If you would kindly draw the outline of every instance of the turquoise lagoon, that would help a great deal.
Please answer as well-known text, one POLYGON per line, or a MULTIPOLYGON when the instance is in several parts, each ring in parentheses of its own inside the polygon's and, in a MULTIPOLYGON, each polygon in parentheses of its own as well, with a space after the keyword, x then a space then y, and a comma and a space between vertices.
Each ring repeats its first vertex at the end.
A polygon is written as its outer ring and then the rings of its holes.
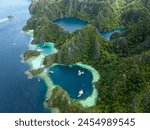
POLYGON ((88 70, 77 65, 71 65, 73 66, 65 65, 55 65, 57 66, 50 67, 49 70, 49 75, 55 85, 61 86, 63 89, 67 91, 72 99, 77 99, 82 100, 80 99, 85 99, 91 95, 93 91, 93 82, 92 84, 93 78, 92 73, 88 70), (83 92, 82 95, 79 95, 81 91, 83 92), (83 74, 78 74, 81 72, 83 74))
MULTIPOLYGON (((62 27, 62 29, 63 27, 65 31, 73 32, 86 26, 88 23, 87 21, 84 21, 80 19, 72 17, 68 17, 66 18, 58 19, 53 22, 55 23, 62 27)), ((121 28, 118 28, 111 31, 105 32, 100 32, 100 33, 105 39, 110 40, 110 38, 112 35, 113 34, 117 32, 121 32, 120 33, 125 31, 125 30, 121 28)))
POLYGON ((110 40, 111 36, 115 33, 117 32, 120 33, 126 31, 124 29, 120 28, 116 29, 112 31, 104 32, 99 33, 107 40, 110 40))
POLYGON ((73 32, 77 30, 82 28, 88 24, 88 22, 82 20, 77 18, 72 17, 68 17, 66 18, 58 19, 53 22, 55 23, 62 27, 62 29, 63 27, 65 31, 73 32))

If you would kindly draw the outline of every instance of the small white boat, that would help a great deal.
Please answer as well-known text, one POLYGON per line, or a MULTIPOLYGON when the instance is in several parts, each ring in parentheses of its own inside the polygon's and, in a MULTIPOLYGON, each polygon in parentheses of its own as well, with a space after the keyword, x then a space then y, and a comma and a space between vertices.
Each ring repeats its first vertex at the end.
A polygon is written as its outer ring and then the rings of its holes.
POLYGON ((80 76, 84 74, 84 71, 78 70, 78 76, 80 76))
POLYGON ((48 100, 46 97, 45 101, 47 102, 48 100))
POLYGON ((78 76, 81 76, 81 70, 78 70, 78 76))
POLYGON ((37 49, 37 51, 42 52, 42 49, 37 49))
POLYGON ((49 71, 49 73, 53 74, 54 72, 53 71, 49 71))
POLYGON ((83 90, 80 90, 78 96, 79 97, 81 97, 83 94, 84 93, 83 90))

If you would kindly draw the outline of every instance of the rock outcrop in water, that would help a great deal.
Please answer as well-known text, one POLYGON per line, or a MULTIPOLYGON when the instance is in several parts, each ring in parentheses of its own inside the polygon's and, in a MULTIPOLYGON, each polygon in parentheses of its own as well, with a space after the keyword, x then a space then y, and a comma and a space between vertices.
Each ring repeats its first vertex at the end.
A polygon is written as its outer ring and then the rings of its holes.
POLYGON ((40 55, 40 52, 32 50, 29 50, 25 52, 23 56, 25 61, 32 57, 36 57, 40 55))
POLYGON ((44 68, 40 68, 38 69, 33 69, 29 70, 29 73, 33 74, 32 75, 32 76, 36 76, 43 72, 44 70, 44 68))

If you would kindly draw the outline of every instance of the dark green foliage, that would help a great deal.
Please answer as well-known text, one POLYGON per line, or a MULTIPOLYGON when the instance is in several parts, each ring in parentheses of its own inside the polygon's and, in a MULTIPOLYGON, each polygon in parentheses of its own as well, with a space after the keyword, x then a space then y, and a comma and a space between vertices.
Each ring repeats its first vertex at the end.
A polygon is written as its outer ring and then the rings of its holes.
POLYGON ((40 68, 40 69, 29 70, 30 73, 34 76, 36 76, 42 72, 43 72, 44 68, 40 68))
MULTIPOLYGON (((100 81, 98 86, 100 98, 97 103, 97 104, 102 112, 145 112, 147 111, 145 107, 140 104, 144 103, 142 102, 146 97, 145 93, 147 90, 147 94, 150 94, 149 90, 150 88, 150 82, 149 84, 150 78, 150 63, 143 59, 150 56, 150 52, 134 57, 120 59, 116 61, 106 65, 104 67, 100 68, 101 76, 102 77, 100 81)), ((150 103, 150 101, 147 101, 147 104, 150 103)))
POLYGON ((29 50, 25 52, 23 56, 25 61, 32 57, 39 56, 40 54, 40 52, 32 50, 29 50))
POLYGON ((50 66, 56 62, 55 59, 55 54, 47 56, 44 58, 43 65, 45 65, 46 68, 50 66))
POLYGON ((105 40, 100 36, 98 31, 95 27, 91 25, 87 25, 87 26, 80 30, 76 31, 69 36, 71 37, 67 39, 63 46, 62 45, 58 53, 58 58, 57 58, 59 63, 64 63, 66 64, 75 63, 79 61, 86 63, 90 60, 88 59, 98 60, 104 55, 108 53, 106 47, 107 49, 107 44, 105 40))
POLYGON ((128 48, 129 48, 131 53, 140 53, 145 50, 149 50, 150 48, 150 37, 149 39, 150 35, 150 15, 146 15, 148 16, 144 16, 141 20, 134 24, 128 26, 128 28, 125 35, 126 35, 126 38, 128 42, 128 48))

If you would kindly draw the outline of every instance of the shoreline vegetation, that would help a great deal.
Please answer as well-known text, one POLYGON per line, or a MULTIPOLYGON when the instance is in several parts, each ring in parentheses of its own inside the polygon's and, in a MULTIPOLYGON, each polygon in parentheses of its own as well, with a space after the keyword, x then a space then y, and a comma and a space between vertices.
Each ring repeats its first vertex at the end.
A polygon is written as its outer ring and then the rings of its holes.
MULTIPOLYGON (((30 12, 33 16, 27 21, 27 25, 23 29, 24 31, 33 30, 33 37, 31 47, 39 43, 51 42, 55 44, 56 49, 59 50, 52 58, 46 58, 45 66, 53 65, 49 62, 68 65, 80 62, 96 69, 100 75, 100 79, 94 84, 98 95, 95 105, 89 108, 83 107, 78 103, 71 99, 69 96, 61 87, 57 86, 53 89, 50 97, 44 103, 47 108, 57 108, 57 111, 62 112, 150 112, 150 85, 149 81, 150 77, 150 7, 149 1, 139 0, 118 0, 114 1, 110 0, 96 0, 97 2, 93 0, 76 0, 75 2, 62 0, 57 1, 49 0, 33 0, 29 8, 30 12), (83 28, 72 33, 67 32, 62 28, 52 22, 57 19, 66 17, 73 17, 83 19, 89 22, 89 24, 83 28), (102 31, 109 31, 120 27, 124 27, 125 31, 121 33, 116 32, 111 37, 109 42, 98 33, 102 31)), ((39 57, 38 61, 42 62, 42 60, 39 57)), ((41 67, 41 64, 37 64, 41 67)))

